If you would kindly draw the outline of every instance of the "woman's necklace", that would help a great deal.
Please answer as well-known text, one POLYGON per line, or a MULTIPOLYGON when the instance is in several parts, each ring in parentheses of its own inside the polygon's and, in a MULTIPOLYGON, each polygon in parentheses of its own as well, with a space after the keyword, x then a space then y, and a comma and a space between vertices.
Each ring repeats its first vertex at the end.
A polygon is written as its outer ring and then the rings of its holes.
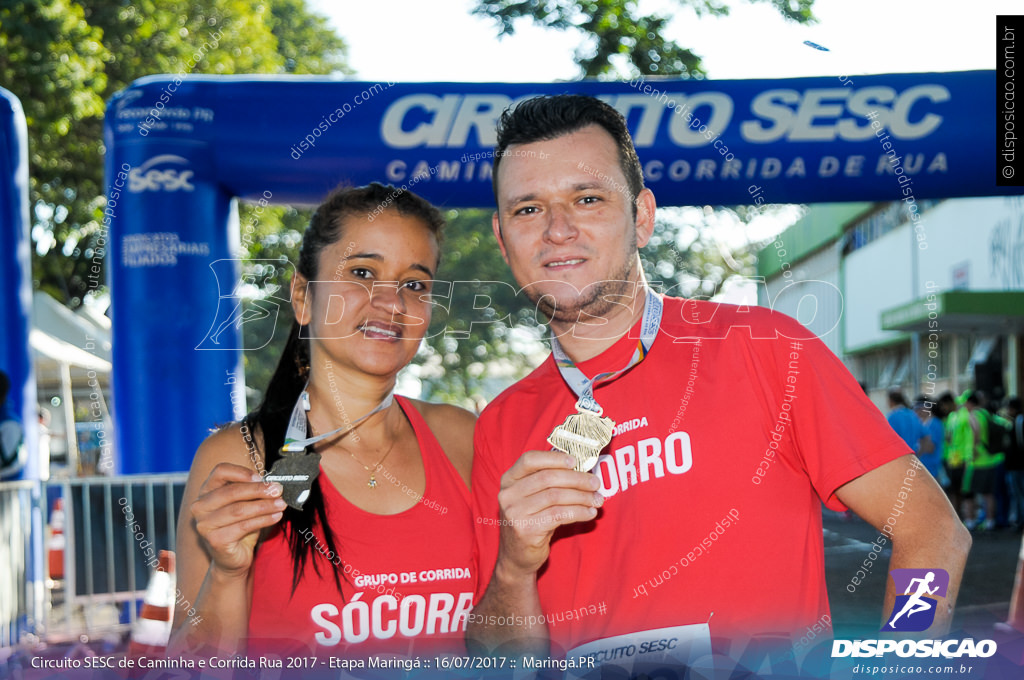
POLYGON ((394 447, 398 437, 396 436, 385 453, 376 464, 373 469, 362 464, 356 457, 353 452, 349 451, 350 456, 370 474, 367 486, 372 489, 376 488, 377 482, 374 472, 380 469, 382 464, 394 447))
MULTIPOLYGON (((342 447, 352 458, 359 465, 370 475, 367 485, 370 489, 375 489, 378 483, 375 477, 375 471, 379 470, 384 461, 392 451, 398 438, 396 435, 384 454, 372 468, 365 465, 358 459, 352 451, 342 447)), ((318 434, 310 421, 310 427, 314 435, 318 434)))

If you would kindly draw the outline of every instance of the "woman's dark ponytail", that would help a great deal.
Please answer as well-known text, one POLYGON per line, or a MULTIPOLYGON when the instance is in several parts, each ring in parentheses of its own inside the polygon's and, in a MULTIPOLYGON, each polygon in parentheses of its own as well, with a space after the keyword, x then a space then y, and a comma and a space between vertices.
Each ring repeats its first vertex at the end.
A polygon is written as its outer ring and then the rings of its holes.
MULTIPOLYGON (((301 337, 302 326, 294 320, 289 336, 276 369, 267 388, 263 402, 242 420, 249 432, 262 432, 265 470, 269 471, 280 458, 291 413, 307 382, 309 370, 309 357, 308 340, 301 337)), ((313 570, 320 576, 320 553, 305 538, 317 523, 322 527, 326 550, 338 556, 333 534, 329 527, 319 478, 311 486, 310 495, 300 511, 287 506, 283 514, 282 526, 287 526, 287 538, 293 558, 292 591, 296 589, 308 559, 312 559, 313 570)), ((331 566, 334 580, 340 594, 341 590, 340 579, 331 562, 325 558, 325 562, 331 566)))

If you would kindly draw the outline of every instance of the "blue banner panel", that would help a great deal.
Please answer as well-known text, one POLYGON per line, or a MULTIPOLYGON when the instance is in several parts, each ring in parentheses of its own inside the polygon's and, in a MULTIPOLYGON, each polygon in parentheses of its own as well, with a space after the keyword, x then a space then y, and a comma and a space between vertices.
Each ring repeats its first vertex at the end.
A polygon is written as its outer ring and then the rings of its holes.
POLYGON ((995 71, 737 81, 651 80, 533 84, 470 83, 368 83, 304 77, 156 76, 141 79, 109 102, 105 130, 108 194, 120 202, 110 210, 109 276, 112 289, 114 388, 118 443, 126 473, 187 470, 196 448, 212 427, 238 417, 230 396, 239 396, 241 319, 235 324, 237 264, 231 261, 238 234, 232 219, 231 197, 282 203, 316 204, 338 183, 388 182, 416 191, 442 207, 490 207, 495 121, 506 107, 532 95, 571 92, 597 95, 623 113, 630 126, 648 183, 661 205, 685 205, 890 200, 1007 194, 1020 190, 996 185, 995 71))
MULTIPOLYGON (((992 195, 1013 192, 996 186, 995 71, 968 72, 734 81, 636 79, 630 82, 582 82, 555 84, 439 83, 398 84, 330 81, 318 78, 193 77, 183 79, 158 76, 142 79, 112 100, 108 120, 115 144, 161 139, 174 140, 187 147, 201 141, 211 144, 217 182, 230 194, 252 198, 272 190, 276 201, 316 202, 339 181, 410 183, 416 175, 415 189, 437 203, 461 207, 492 207, 490 180, 495 123, 502 109, 531 95, 578 91, 607 100, 627 117, 647 179, 661 205, 750 204, 751 187, 760 187, 770 203, 893 200, 904 196, 898 175, 912 177, 913 196, 920 198, 992 195)), ((149 190, 173 190, 173 186, 151 184, 149 190)))

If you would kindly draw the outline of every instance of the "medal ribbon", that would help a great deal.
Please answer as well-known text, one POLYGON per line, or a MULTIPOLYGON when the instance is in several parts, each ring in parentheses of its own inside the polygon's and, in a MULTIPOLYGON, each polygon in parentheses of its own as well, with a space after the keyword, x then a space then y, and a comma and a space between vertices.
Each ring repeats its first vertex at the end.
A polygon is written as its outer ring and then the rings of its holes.
POLYGON ((284 453, 303 452, 307 447, 325 439, 341 434, 346 434, 373 415, 389 407, 393 400, 393 390, 371 411, 352 422, 330 431, 314 437, 307 438, 307 421, 306 412, 310 410, 310 405, 308 393, 304 388, 293 409, 286 432, 285 443, 281 450, 284 453))
POLYGON ((563 378, 578 396, 577 407, 601 415, 604 411, 594 397, 593 391, 598 382, 609 382, 617 378, 644 360, 657 336, 663 310, 663 303, 658 295, 648 288, 645 299, 645 307, 642 318, 640 338, 632 357, 626 366, 616 371, 604 372, 589 380, 565 353, 553 333, 551 338, 552 352, 557 366, 563 378))

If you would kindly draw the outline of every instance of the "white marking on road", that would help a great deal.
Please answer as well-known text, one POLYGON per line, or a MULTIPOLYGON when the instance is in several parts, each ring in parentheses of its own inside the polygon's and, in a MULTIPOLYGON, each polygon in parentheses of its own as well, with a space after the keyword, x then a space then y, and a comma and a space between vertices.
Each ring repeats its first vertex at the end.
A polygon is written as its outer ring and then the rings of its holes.
POLYGON ((835 545, 827 545, 824 549, 824 554, 829 555, 872 552, 872 548, 871 544, 855 539, 827 529, 823 529, 823 538, 826 544, 831 543, 835 545))

